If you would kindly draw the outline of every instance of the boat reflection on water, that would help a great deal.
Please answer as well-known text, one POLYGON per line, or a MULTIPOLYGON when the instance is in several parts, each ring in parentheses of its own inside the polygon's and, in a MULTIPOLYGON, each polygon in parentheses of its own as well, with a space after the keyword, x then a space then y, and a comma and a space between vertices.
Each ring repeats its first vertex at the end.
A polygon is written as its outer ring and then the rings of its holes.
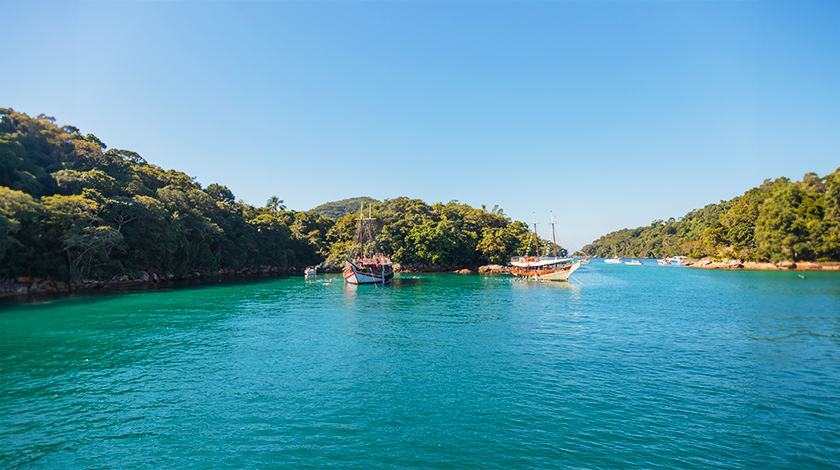
MULTIPOLYGON (((387 283, 383 284, 380 282, 372 284, 377 288, 406 287, 418 286, 423 282, 423 278, 417 275, 396 275, 389 279, 387 283)), ((344 291, 354 293, 358 291, 360 284, 356 284, 348 282, 344 282, 344 291)))

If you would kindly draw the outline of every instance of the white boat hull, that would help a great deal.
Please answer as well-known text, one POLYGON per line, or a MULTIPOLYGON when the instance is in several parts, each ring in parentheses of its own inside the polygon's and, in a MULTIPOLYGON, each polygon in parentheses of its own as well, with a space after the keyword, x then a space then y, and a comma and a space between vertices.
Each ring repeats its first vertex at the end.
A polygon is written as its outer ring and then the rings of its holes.
POLYGON ((568 269, 564 268, 549 274, 538 276, 538 280, 559 281, 568 281, 569 277, 580 267, 581 263, 582 262, 578 261, 569 266, 568 269))
POLYGON ((569 277, 580 267, 582 261, 578 261, 571 264, 564 266, 558 268, 552 272, 543 274, 536 273, 529 275, 514 274, 525 279, 547 281, 568 281, 569 277))

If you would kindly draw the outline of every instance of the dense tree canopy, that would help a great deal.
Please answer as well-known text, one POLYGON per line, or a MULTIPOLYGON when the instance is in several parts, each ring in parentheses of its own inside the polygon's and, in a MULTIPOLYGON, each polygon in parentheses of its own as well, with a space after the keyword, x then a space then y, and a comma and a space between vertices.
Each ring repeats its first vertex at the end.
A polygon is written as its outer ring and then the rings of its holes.
POLYGON ((363 202, 366 206, 370 203, 381 202, 369 197, 355 197, 351 198, 345 199, 339 201, 329 202, 311 209, 311 211, 321 215, 321 216, 334 219, 338 219, 348 214, 353 213, 358 211, 363 202))
MULTIPOLYGON (((372 203, 371 212, 377 223, 377 239, 382 251, 391 255, 393 260, 400 263, 441 264, 463 266, 475 266, 491 263, 504 263, 514 255, 521 254, 529 238, 528 228, 523 222, 514 222, 502 215, 453 201, 446 204, 438 203, 429 205, 420 200, 400 197, 372 203)), ((327 235, 327 239, 331 245, 330 259, 334 261, 340 260, 346 252, 359 252, 357 212, 348 214, 338 219, 327 235)))
POLYGON ((298 219, 312 216, 284 210, 280 200, 270 207, 256 208, 235 200, 233 193, 225 186, 211 184, 205 189, 185 173, 152 166, 134 152, 108 148, 103 142, 91 134, 84 136, 73 126, 56 127, 52 118, 33 119, 10 109, 0 109, 0 277, 33 276, 53 276, 69 279, 92 278, 101 279, 144 272, 179 275, 213 272, 225 268, 238 269, 263 266, 300 266, 319 262, 322 245, 290 229, 298 219))
POLYGON ((783 177, 773 181, 767 180, 759 187, 751 189, 741 196, 690 212, 678 220, 655 220, 650 226, 622 230, 605 235, 581 250, 591 256, 603 256, 658 257, 686 254, 696 258, 706 256, 735 258, 752 261, 809 260, 840 260, 840 168, 832 173, 823 177, 813 173, 806 174, 801 182, 793 182, 783 177))
MULTIPOLYGON (((474 208, 456 201, 432 204, 404 197, 379 201, 364 197, 329 203, 308 212, 289 211, 275 195, 261 208, 237 201, 231 189, 216 183, 204 187, 184 173, 153 166, 135 152, 110 148, 93 134, 83 135, 75 126, 56 127, 54 118, 42 115, 35 118, 7 109, 0 109, 0 278, 26 276, 103 279, 146 272, 179 276, 265 266, 300 267, 327 259, 339 265, 348 254, 359 253, 358 206, 364 201, 376 220, 375 239, 379 249, 398 263, 466 267, 505 262, 512 256, 537 250, 525 224, 507 219, 501 209, 474 208)), ((679 219, 655 220, 649 226, 611 232, 581 250, 588 256, 660 257, 681 254, 766 261, 791 260, 840 260, 840 169, 823 177, 810 172, 798 183, 785 178, 769 181, 739 197, 694 210, 679 219)), ((548 241, 540 240, 541 252, 554 254, 548 241)), ((566 251, 559 246, 558 254, 565 257, 566 251)))
POLYGON ((178 276, 266 266, 299 268, 328 258, 339 264, 348 253, 358 252, 357 216, 359 202, 373 203, 372 212, 377 219, 376 240, 384 253, 392 255, 394 262, 452 266, 467 266, 503 262, 527 246, 527 226, 506 218, 500 209, 489 211, 454 202, 430 205, 422 201, 402 197, 381 202, 368 198, 356 198, 322 206, 320 211, 299 212, 287 210, 278 196, 272 196, 262 208, 238 202, 230 188, 214 182, 205 188, 185 173, 153 166, 135 152, 110 148, 92 133, 84 135, 74 126, 57 127, 53 118, 43 115, 33 118, 9 109, 0 109, 0 279, 22 276, 55 277, 66 279, 108 279, 123 275, 136 276, 143 272, 178 276))

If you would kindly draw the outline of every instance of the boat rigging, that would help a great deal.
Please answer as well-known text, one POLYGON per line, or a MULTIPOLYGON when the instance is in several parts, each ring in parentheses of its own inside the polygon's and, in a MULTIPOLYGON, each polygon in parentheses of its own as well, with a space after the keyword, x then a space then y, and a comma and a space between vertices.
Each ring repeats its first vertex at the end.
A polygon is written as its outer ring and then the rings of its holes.
POLYGON ((572 258, 561 258, 557 256, 557 246, 554 228, 555 224, 555 220, 553 212, 551 217, 552 233, 552 242, 554 253, 554 257, 541 257, 539 250, 540 241, 537 232, 537 224, 534 217, 534 226, 533 237, 535 241, 536 253, 535 257, 529 257, 530 240, 524 256, 516 257, 511 260, 512 269, 511 272, 515 276, 531 280, 563 281, 567 281, 574 271, 580 267, 582 261, 576 261, 572 258))
POLYGON ((369 216, 365 219, 363 209, 364 202, 362 202, 359 219, 359 256, 353 259, 346 259, 343 269, 343 276, 346 282, 352 284, 386 284, 394 275, 391 259, 387 256, 377 252, 372 223, 376 219, 372 218, 372 204, 369 203, 369 216), (366 244, 365 235, 365 230, 368 235, 366 244))

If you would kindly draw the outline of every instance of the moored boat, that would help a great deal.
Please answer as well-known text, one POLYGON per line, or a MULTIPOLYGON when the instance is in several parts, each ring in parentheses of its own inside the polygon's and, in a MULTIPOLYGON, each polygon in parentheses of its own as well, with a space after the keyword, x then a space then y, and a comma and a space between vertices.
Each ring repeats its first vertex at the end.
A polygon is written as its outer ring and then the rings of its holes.
POLYGON ((623 264, 624 262, 618 257, 615 246, 614 247, 614 257, 612 258, 605 259, 604 262, 608 264, 623 264))
POLYGON ((383 255, 370 258, 358 258, 353 261, 346 260, 343 270, 343 274, 345 281, 351 284, 383 284, 393 278, 393 269, 391 261, 388 257, 383 255))
POLYGON ((307 266, 304 271, 305 277, 311 277, 317 275, 317 270, 316 268, 312 266, 307 266))
POLYGON ((659 265, 671 265, 671 262, 667 259, 658 259, 657 261, 659 265))
POLYGON ((643 263, 641 261, 637 260, 633 260, 625 262, 626 265, 630 265, 637 266, 643 265, 643 263))
POLYGON ((527 279, 537 280, 560 281, 568 281, 569 277, 580 267, 582 261, 575 261, 571 258, 542 257, 518 257, 511 260, 512 267, 511 272, 515 276, 527 279))
POLYGON ((394 275, 392 262, 388 256, 376 252, 376 245, 371 224, 374 219, 370 216, 371 210, 369 205, 369 218, 363 218, 363 202, 359 220, 359 241, 360 245, 359 256, 345 261, 343 269, 343 276, 346 282, 352 284, 383 284, 389 281, 394 275), (365 228, 368 232, 368 241, 365 240, 365 228))
POLYGON ((511 273, 515 276, 526 279, 535 280, 560 281, 568 281, 569 277, 578 269, 583 262, 583 260, 576 261, 572 258, 562 258, 557 256, 557 247, 554 232, 554 218, 552 214, 552 242, 554 250, 554 257, 540 257, 539 248, 539 240, 536 230, 536 221, 534 225, 534 237, 536 241, 536 256, 530 257, 526 252, 525 256, 516 257, 511 260, 511 273))

